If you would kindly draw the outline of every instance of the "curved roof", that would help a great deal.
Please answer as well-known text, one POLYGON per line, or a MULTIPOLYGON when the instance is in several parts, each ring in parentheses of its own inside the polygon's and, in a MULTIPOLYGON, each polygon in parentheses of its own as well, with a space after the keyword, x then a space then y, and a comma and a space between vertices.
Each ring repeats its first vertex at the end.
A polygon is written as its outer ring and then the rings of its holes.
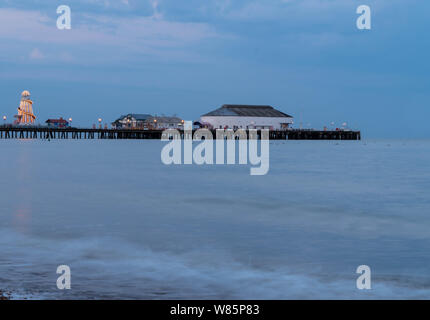
POLYGON ((289 115, 275 109, 271 106, 261 105, 223 105, 222 107, 201 116, 236 116, 259 117, 284 117, 293 118, 289 115))

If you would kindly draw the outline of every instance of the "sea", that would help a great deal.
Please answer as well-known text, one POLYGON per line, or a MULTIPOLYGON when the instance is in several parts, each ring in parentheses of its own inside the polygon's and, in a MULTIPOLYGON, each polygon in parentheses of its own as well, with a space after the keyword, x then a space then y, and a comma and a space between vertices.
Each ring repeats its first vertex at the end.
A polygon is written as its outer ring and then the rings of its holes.
POLYGON ((11 291, 13 299, 430 299, 430 140, 365 140, 359 141, 270 141, 270 172, 261 176, 250 175, 250 165, 164 165, 159 154, 166 142, 151 140, 0 140, 0 291, 11 291), (60 290, 57 286, 57 267, 67 265, 71 272, 71 289, 60 290), (357 268, 363 265, 370 267, 371 289, 359 289, 357 268))

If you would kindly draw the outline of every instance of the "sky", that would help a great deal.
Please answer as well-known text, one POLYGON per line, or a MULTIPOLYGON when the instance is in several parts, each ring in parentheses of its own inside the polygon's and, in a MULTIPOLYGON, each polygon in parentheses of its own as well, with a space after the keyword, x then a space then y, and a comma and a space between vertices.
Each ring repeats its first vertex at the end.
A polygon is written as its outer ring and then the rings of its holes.
POLYGON ((153 0, 0 0, 0 114, 12 121, 23 89, 31 91, 37 121, 43 123, 47 118, 72 117, 74 126, 90 126, 100 118, 109 123, 126 113, 147 113, 159 115, 176 115, 186 120, 197 120, 200 116, 225 104, 258 104, 271 105, 295 118, 295 126, 322 128, 333 123, 339 128, 344 121, 351 128, 361 130, 364 138, 430 138, 430 64, 429 60, 430 42, 430 2, 425 0, 153 0), (371 7, 371 30, 360 30, 356 27, 357 9, 361 4, 371 7), (68 5, 71 9, 71 30, 59 30, 56 26, 58 5, 68 5))

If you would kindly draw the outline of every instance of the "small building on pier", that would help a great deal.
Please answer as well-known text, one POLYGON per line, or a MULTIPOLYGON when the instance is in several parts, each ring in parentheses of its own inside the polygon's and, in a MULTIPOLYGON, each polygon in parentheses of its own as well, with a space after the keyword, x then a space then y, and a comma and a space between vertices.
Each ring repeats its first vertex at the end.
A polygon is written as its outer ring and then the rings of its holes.
POLYGON ((116 129, 142 129, 146 128, 147 124, 146 120, 151 117, 153 117, 149 114, 126 114, 128 115, 123 115, 116 120, 112 123, 112 127, 116 129))
POLYGON ((271 106, 261 105, 233 105, 229 104, 223 106, 200 117, 200 123, 214 129, 227 129, 227 128, 236 130, 241 128, 244 129, 259 129, 282 130, 286 130, 293 122, 293 117, 287 114, 275 109, 271 106))
POLYGON ((146 120, 148 128, 151 129, 157 130, 174 129, 182 129, 184 124, 184 120, 176 116, 152 116, 146 120))
POLYGON ((69 122, 61 117, 58 119, 48 119, 45 123, 49 126, 47 127, 60 128, 65 128, 69 127, 69 122))

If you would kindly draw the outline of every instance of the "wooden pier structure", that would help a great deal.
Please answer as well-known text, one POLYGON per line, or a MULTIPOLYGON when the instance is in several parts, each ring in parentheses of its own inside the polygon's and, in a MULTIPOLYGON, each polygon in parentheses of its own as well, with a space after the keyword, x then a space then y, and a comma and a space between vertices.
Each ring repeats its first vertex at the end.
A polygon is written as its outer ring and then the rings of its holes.
MULTIPOLYGON (((78 128, 60 128, 38 127, 14 126, 0 126, 0 139, 42 139, 46 140, 57 139, 156 139, 160 140, 162 137, 163 130, 147 130, 125 129, 108 129, 98 128, 94 129, 78 128)), ((269 140, 361 140, 361 135, 360 131, 350 131, 344 130, 328 131, 296 129, 281 131, 269 131, 269 140)), ((215 130, 212 130, 213 137, 216 137, 215 130)), ((179 131, 183 138, 183 132, 179 130, 179 131)))

